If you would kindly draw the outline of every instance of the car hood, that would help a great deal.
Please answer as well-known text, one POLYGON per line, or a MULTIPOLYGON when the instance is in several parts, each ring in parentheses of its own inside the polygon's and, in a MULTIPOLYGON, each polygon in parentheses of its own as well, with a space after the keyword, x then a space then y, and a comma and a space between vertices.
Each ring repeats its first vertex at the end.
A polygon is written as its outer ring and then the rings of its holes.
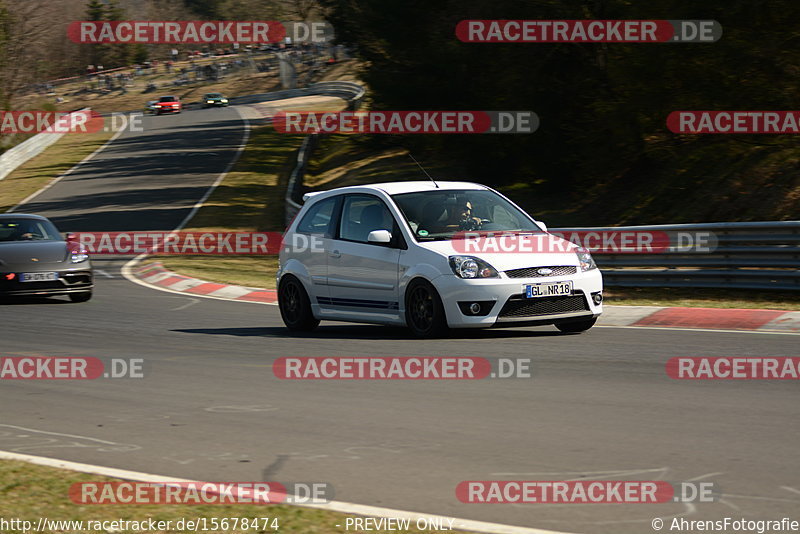
POLYGON ((68 243, 63 241, 43 241, 41 242, 0 242, 0 270, 5 270, 11 267, 23 267, 30 268, 39 265, 58 263, 66 261, 68 253, 68 243))
POLYGON ((510 240, 496 237, 482 238, 468 242, 463 239, 440 241, 418 242, 419 246, 445 256, 458 255, 465 255, 479 258, 487 262, 499 271, 530 267, 551 266, 579 265, 578 258, 574 251, 578 247, 570 242, 554 235, 548 234, 539 236, 535 239, 527 241, 510 240))

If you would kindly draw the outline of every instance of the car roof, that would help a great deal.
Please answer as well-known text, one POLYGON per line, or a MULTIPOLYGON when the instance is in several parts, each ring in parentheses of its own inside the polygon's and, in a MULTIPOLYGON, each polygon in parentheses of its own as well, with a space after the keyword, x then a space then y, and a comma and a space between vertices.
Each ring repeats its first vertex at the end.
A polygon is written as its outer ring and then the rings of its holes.
POLYGON ((440 190, 485 190, 489 188, 483 185, 469 182, 449 181, 440 181, 434 182, 430 180, 416 181, 393 182, 374 184, 370 186, 383 191, 391 195, 406 193, 440 190))
POLYGON ((4 213, 0 215, 0 220, 17 219, 45 220, 49 220, 46 217, 34 214, 16 213, 4 213))
POLYGON ((360 185, 343 187, 325 191, 312 192, 304 194, 304 200, 319 195, 330 196, 335 194, 350 193, 361 193, 375 191, 382 191, 389 195, 419 192, 451 190, 488 190, 489 188, 483 185, 469 182, 445 181, 437 181, 435 185, 430 179, 426 181, 402 181, 360 185))

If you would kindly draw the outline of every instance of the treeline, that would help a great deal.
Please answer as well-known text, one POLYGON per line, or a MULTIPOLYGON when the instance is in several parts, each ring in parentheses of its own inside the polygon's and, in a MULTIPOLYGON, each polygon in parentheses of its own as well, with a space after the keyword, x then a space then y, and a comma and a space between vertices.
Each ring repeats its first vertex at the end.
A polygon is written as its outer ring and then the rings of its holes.
POLYGON ((795 0, 703 0, 653 0, 645 3, 622 0, 439 0, 405 0, 397 3, 384 0, 323 0, 340 40, 355 44, 368 66, 363 74, 377 109, 533 110, 542 121, 538 132, 528 135, 488 135, 410 136, 374 141, 388 143, 399 143, 434 158, 446 157, 463 165, 472 178, 495 184, 539 183, 542 191, 561 188, 578 191, 623 180, 654 183, 703 165, 697 158, 708 158, 707 167, 730 165, 732 158, 751 157, 753 145, 768 151, 793 147, 797 139, 790 136, 677 136, 666 131, 666 117, 673 110, 797 110, 800 97, 800 3, 795 0), (716 19, 725 31, 719 42, 706 44, 480 44, 459 42, 454 35, 457 22, 468 19, 716 19))
POLYGON ((72 43, 67 36, 67 27, 72 21, 90 20, 301 20, 323 15, 316 0, 181 0, 170 2, 163 0, 0 0, 0 109, 13 109, 15 100, 32 84, 85 73, 88 65, 101 65, 106 69, 130 65, 152 59, 166 59, 171 48, 175 47, 182 51, 196 47, 165 45, 90 45, 72 43))

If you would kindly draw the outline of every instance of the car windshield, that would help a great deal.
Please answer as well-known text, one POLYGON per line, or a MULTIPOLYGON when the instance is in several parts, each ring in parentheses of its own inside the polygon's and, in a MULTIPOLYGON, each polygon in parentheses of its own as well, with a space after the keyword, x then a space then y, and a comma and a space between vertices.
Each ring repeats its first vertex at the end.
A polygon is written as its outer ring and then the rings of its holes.
POLYGON ((20 218, 18 219, 0 219, 0 242, 35 241, 61 241, 62 237, 53 224, 45 220, 20 218))
POLYGON ((173 96, 164 96, 159 99, 159 102, 173 102, 177 101, 177 98, 173 96))
POLYGON ((206 95, 206 98, 220 98, 223 96, 219 93, 210 93, 206 95))
POLYGON ((435 190, 421 192, 398 194, 392 196, 413 232, 416 240, 450 240, 466 232, 523 232, 542 233, 541 229, 524 213, 498 194, 487 190, 435 190))

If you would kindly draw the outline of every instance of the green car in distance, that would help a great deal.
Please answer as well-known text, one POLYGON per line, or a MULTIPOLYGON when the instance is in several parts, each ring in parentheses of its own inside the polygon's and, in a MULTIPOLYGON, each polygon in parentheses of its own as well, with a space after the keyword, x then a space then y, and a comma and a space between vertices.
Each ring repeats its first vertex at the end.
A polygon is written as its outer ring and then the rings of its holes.
POLYGON ((224 107, 228 106, 228 99, 220 93, 206 93, 203 97, 203 108, 216 107, 224 107))

